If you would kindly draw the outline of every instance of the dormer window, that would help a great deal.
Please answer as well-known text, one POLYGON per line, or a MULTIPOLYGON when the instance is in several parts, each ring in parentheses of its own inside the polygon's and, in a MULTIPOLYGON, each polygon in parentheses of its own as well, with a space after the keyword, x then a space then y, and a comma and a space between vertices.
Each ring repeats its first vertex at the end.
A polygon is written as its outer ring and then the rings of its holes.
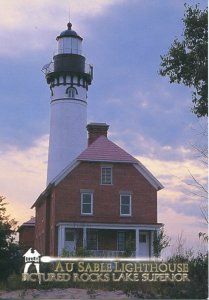
POLYGON ((66 90, 66 94, 67 93, 69 98, 76 98, 77 92, 76 88, 72 87, 70 87, 66 90))

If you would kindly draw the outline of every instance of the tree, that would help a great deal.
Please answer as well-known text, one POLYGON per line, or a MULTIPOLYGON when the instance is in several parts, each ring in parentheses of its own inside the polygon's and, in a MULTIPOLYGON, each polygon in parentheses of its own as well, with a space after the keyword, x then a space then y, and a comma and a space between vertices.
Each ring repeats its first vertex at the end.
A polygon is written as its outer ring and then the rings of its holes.
POLYGON ((20 254, 18 245, 15 242, 15 237, 17 221, 13 220, 15 219, 10 219, 10 218, 6 213, 6 207, 5 207, 7 204, 4 197, 0 196, 0 280, 4 280, 13 272, 19 272, 20 270, 20 254))
MULTIPOLYGON (((208 216, 208 140, 207 123, 205 119, 203 123, 199 122, 199 129, 195 128, 195 131, 193 128, 193 136, 195 136, 195 142, 190 144, 192 150, 194 154, 193 157, 197 160, 201 174, 194 175, 188 168, 189 179, 182 182, 190 188, 185 192, 190 194, 195 201, 199 202, 199 206, 202 217, 207 228, 209 223, 208 216)), ((202 241, 207 242, 208 240, 208 233, 199 232, 199 237, 202 241)))
POLYGON ((193 106, 192 111, 198 117, 208 116, 208 39, 208 12, 207 8, 204 10, 200 10, 197 4, 194 8, 185 4, 185 11, 183 20, 184 24, 183 38, 181 42, 176 38, 168 51, 167 55, 161 56, 161 64, 160 75, 169 77, 171 83, 182 83, 189 87, 193 87, 194 89, 192 97, 193 106))
POLYGON ((155 231, 154 233, 153 246, 153 253, 156 258, 160 257, 161 253, 162 250, 169 246, 170 246, 170 238, 166 235, 164 231, 164 227, 162 227, 159 232, 155 231))

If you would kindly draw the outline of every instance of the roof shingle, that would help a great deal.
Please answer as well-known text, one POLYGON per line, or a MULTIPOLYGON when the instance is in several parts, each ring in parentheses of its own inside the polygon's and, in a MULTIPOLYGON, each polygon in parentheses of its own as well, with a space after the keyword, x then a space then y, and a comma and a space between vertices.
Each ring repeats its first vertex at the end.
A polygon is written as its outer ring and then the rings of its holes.
POLYGON ((88 148, 83 151, 77 158, 78 161, 96 161, 117 162, 138 163, 138 161, 131 155, 104 136, 100 136, 98 139, 88 146, 88 148))

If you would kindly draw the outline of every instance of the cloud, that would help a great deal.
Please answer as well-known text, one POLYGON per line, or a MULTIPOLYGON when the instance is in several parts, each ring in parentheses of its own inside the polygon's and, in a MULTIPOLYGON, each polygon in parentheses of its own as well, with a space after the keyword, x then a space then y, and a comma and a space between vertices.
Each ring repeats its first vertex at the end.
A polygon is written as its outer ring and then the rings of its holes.
MULTIPOLYGON (((177 123, 178 119, 181 125, 182 121, 182 116, 186 114, 191 114, 190 110, 191 104, 191 96, 190 92, 188 88, 182 85, 172 85, 168 83, 168 79, 160 77, 160 75, 154 73, 152 81, 140 88, 136 87, 132 95, 132 103, 135 110, 141 111, 141 114, 145 114, 151 117, 161 116, 161 120, 167 120, 168 125, 170 119, 175 115, 177 119, 175 120, 177 123)), ((156 61, 156 68, 157 73, 160 67, 159 64, 161 63, 156 61)))
MULTIPOLYGON (((173 213, 178 214, 179 218, 191 218, 195 223, 193 224, 200 228, 201 226, 204 227, 204 220, 201 214, 201 208, 203 205, 207 205, 206 199, 201 197, 202 191, 197 191, 196 186, 191 186, 190 182, 194 183, 190 173, 192 173, 196 180, 204 186, 207 186, 207 173, 206 168, 200 168, 198 161, 189 160, 189 159, 182 161, 169 161, 153 159, 145 156, 142 157, 137 157, 153 174, 163 184, 165 188, 158 193, 158 205, 159 211, 163 217, 163 222, 170 224, 172 220, 165 212, 166 210, 171 209, 173 213)), ((175 218, 172 222, 176 222, 175 218)))
POLYGON ((163 252, 163 257, 170 256, 175 253, 177 248, 179 245, 180 239, 183 243, 183 251, 187 250, 192 249, 196 254, 198 251, 207 252, 207 243, 203 243, 199 238, 199 232, 207 232, 207 225, 203 226, 200 223, 198 218, 194 216, 189 216, 181 215, 171 208, 168 207, 159 211, 158 216, 159 220, 165 224, 165 232, 171 239, 170 243, 170 247, 166 248, 163 252))
POLYGON ((150 75, 149 82, 143 85, 136 80, 131 82, 127 85, 116 84, 110 89, 106 89, 105 94, 100 97, 103 97, 102 101, 95 103, 94 108, 96 107, 99 116, 104 119, 103 114, 111 125, 110 130, 114 129, 114 134, 120 132, 120 140, 127 140, 127 146, 133 150, 134 155, 138 155, 137 150, 142 154, 149 149, 148 153, 162 159, 162 155, 169 157, 177 154, 177 150, 186 156, 190 155, 191 151, 187 148, 191 135, 191 126, 196 123, 195 116, 190 112, 191 104, 191 98, 189 98, 190 93, 187 89, 183 88, 179 85, 169 85, 156 76, 150 75))
MULTIPOLYGON (((120 131, 116 130, 112 130, 109 135, 115 142, 130 153, 135 156, 144 156, 148 157, 152 159, 158 159, 159 161, 163 160, 170 162, 171 160, 178 162, 184 161, 193 157, 194 155, 193 150, 190 148, 180 144, 178 145, 175 139, 170 145, 169 142, 165 144, 157 137, 150 136, 145 134, 141 129, 135 131, 131 128, 126 128, 120 131)), ((117 128, 117 124, 113 127, 117 128)))
POLYGON ((46 177, 46 166, 48 147, 48 136, 44 136, 35 141, 33 146, 27 149, 23 150, 11 146, 2 152, 0 154, 0 169, 4 171, 0 171, 0 191, 2 196, 4 196, 9 204, 8 209, 9 214, 21 223, 29 219, 33 212, 30 208, 38 195, 42 192, 45 187, 46 177))
POLYGON ((171 161, 155 159, 144 156, 142 157, 137 157, 157 178, 164 186, 164 189, 158 192, 158 222, 165 224, 165 231, 171 238, 171 247, 165 250, 165 256, 170 255, 174 253, 178 243, 179 236, 183 233, 184 243, 184 249, 193 249, 195 252, 200 251, 206 251, 206 245, 199 240, 199 232, 207 232, 207 225, 201 213, 201 207, 203 206, 207 207, 207 200, 198 196, 195 196, 196 188, 187 184, 192 182, 190 171, 200 183, 206 186, 207 184, 207 173, 206 168, 201 168, 198 161, 184 158, 178 161, 177 160, 173 161, 171 156, 171 161))
POLYGON ((3 8, 0 13, 0 24, 3 29, 11 29, 20 28, 24 30, 27 27, 29 29, 39 22, 40 26, 43 25, 49 28, 57 28, 57 23, 61 20, 60 17, 65 15, 67 21, 69 17, 69 9, 72 17, 77 14, 85 16, 92 16, 104 13, 109 6, 114 5, 121 3, 121 0, 107 0, 103 1, 99 0, 89 0, 88 2, 85 0, 62 0, 62 4, 61 4, 55 0, 31 0, 29 6, 27 0, 20 0, 16 1, 10 0, 2 0, 1 4, 3 8), (32 22, 35 21, 35 24, 32 22))
POLYGON ((49 45, 50 41, 54 41, 54 33, 64 30, 63 26, 68 22, 69 16, 69 6, 71 11, 71 18, 77 30, 83 32, 85 27, 87 26, 86 21, 86 17, 94 17, 106 12, 106 10, 111 6, 120 4, 124 1, 118 0, 107 0, 103 1, 99 0, 88 0, 90 1, 82 0, 63 0, 61 4, 55 0, 30 0, 29 4, 27 0, 20 0, 16 1, 10 0, 2 0, 1 3, 0 20, 1 33, 0 31, 1 45, 0 54, 7 55, 19 55, 21 52, 30 50, 35 51, 44 49, 49 45))

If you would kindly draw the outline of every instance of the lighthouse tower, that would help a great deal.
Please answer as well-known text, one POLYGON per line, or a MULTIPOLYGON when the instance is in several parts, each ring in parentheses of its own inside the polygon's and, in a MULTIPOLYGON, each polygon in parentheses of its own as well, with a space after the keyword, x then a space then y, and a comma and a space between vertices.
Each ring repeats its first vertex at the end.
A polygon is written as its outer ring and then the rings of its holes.
POLYGON ((88 87, 91 83, 93 76, 93 67, 90 65, 85 63, 85 58, 82 54, 82 39, 76 32, 72 30, 72 23, 67 23, 67 30, 63 31, 57 38, 57 49, 52 62, 44 66, 42 70, 44 72, 51 91, 51 106, 50 129, 48 161, 47 180, 47 185, 67 166, 86 148, 87 144, 86 130, 87 120, 87 95, 88 87))

